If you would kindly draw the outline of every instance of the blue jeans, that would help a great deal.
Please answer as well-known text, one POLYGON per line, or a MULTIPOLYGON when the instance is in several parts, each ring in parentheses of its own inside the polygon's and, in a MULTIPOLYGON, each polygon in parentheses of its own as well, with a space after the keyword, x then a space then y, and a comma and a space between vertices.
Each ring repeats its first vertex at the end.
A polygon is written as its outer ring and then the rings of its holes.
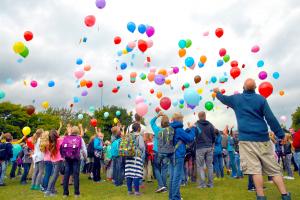
POLYGON ((253 175, 248 175, 248 190, 255 189, 255 187, 253 179, 253 175))
POLYGON ((17 167, 17 162, 16 161, 12 161, 12 167, 10 173, 10 178, 15 178, 15 174, 17 167))
POLYGON ((172 200, 180 200, 181 198, 180 189, 181 179, 183 168, 184 162, 184 158, 176 158, 174 162, 171 161, 170 164, 170 180, 169 195, 169 199, 172 200))
POLYGON ((173 155, 175 154, 163 154, 155 152, 154 161, 154 171, 156 179, 157 179, 159 188, 163 187, 167 187, 167 176, 168 172, 169 164, 173 159, 173 155))
POLYGON ((71 173, 72 172, 73 172, 74 186, 74 191, 75 195, 80 195, 79 186, 79 182, 80 164, 80 160, 76 159, 66 159, 65 162, 65 171, 63 183, 63 191, 64 189, 63 195, 69 195, 69 180, 71 173))
POLYGON ((235 156, 233 151, 229 151, 228 153, 229 153, 230 162, 230 166, 232 171, 231 177, 237 177, 237 170, 235 160, 235 156))
POLYGON ((21 179, 21 184, 22 182, 26 183, 28 174, 31 166, 31 163, 23 163, 24 172, 23 173, 21 179))
POLYGON ((134 187, 135 192, 139 192, 140 180, 140 178, 129 178, 129 176, 126 180, 127 184, 128 192, 132 192, 132 185, 133 183, 134 187))
POLYGON ((125 159, 122 157, 117 157, 113 158, 113 178, 115 186, 121 186, 123 184, 123 180, 125 175, 125 159))
POLYGON ((63 161, 57 161, 59 162, 54 162, 53 165, 53 173, 51 177, 51 179, 49 179, 49 183, 47 188, 47 192, 50 193, 55 193, 55 185, 57 180, 59 176, 60 171, 63 163, 63 161))
POLYGON ((298 166, 298 171, 300 176, 300 152, 295 152, 294 155, 294 160, 297 166, 298 166))
POLYGON ((93 181, 96 182, 100 181, 101 179, 100 170, 101 172, 101 164, 100 157, 98 157, 94 156, 93 171, 93 181))
POLYGON ((5 176, 8 163, 8 161, 2 161, 1 166, 1 171, 0 180, 0 184, 4 184, 4 180, 5 176))
POLYGON ((220 177, 223 178, 224 176, 224 171, 223 162, 223 158, 222 154, 214 154, 214 169, 216 173, 216 175, 219 179, 220 177))
POLYGON ((46 190, 48 186, 49 180, 52 174, 53 166, 51 161, 45 161, 45 173, 42 184, 42 187, 46 190))
POLYGON ((240 161, 240 155, 236 153, 235 156, 235 162, 237 171, 237 175, 238 177, 242 177, 243 175, 242 170, 241 172, 240 161))

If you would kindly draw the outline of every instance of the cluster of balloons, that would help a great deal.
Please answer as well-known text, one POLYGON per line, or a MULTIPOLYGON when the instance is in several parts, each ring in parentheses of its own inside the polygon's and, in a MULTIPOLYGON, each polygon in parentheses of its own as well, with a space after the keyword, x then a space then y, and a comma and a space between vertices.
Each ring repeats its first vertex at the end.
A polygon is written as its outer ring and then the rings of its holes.
POLYGON ((145 34, 149 37, 152 37, 154 35, 155 31, 154 27, 152 26, 141 24, 137 27, 135 23, 133 22, 128 22, 127 27, 128 31, 131 31, 129 32, 134 33, 136 29, 137 28, 138 28, 138 32, 141 34, 147 33, 145 34))
POLYGON ((136 107, 135 110, 136 108, 136 113, 140 116, 142 117, 146 115, 148 111, 148 106, 145 102, 144 98, 141 96, 137 96, 135 100, 136 107))
MULTIPOLYGON (((24 58, 26 58, 29 54, 29 50, 27 46, 25 46, 25 44, 23 42, 19 41, 17 42, 15 42, 13 46, 13 49, 16 54, 18 54, 24 58)), ((29 31, 25 31, 27 32, 24 32, 24 38, 27 42, 33 39, 33 33, 29 31)))
POLYGON ((178 45, 180 49, 179 48, 178 53, 179 57, 184 57, 186 54, 186 49, 184 48, 188 48, 192 45, 192 41, 190 39, 186 39, 186 40, 181 39, 178 43, 178 45))
MULTIPOLYGON (((153 41, 151 39, 143 40, 145 39, 140 39, 136 41, 131 41, 126 45, 125 49, 121 50, 118 51, 117 54, 119 56, 125 55, 133 51, 136 47, 137 46, 140 52, 141 51, 143 53, 147 51, 147 50, 153 46, 153 41)), ((117 36, 116 36, 114 40, 114 42, 116 45, 121 43, 121 38, 117 36)), ((124 70, 126 68, 125 66, 124 70)))
POLYGON ((240 68, 238 66, 238 61, 234 60, 233 59, 230 64, 232 68, 231 67, 230 74, 233 79, 236 79, 239 75, 240 77, 241 72, 240 68))

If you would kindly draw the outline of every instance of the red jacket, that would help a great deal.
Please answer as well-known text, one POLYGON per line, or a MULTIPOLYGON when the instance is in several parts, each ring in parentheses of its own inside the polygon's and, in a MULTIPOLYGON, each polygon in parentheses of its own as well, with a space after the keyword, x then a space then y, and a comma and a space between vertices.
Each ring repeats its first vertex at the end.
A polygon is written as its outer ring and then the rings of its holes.
POLYGON ((292 144, 295 149, 300 149, 300 128, 298 131, 294 133, 293 138, 293 144, 292 144))

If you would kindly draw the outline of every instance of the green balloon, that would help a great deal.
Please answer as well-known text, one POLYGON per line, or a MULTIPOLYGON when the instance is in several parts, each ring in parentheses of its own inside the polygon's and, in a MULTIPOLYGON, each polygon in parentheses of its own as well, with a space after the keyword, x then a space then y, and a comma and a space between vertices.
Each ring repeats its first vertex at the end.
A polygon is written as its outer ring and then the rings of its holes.
POLYGON ((192 41, 189 39, 187 39, 186 42, 186 48, 188 48, 192 45, 192 41))
POLYGON ((184 108, 184 104, 179 104, 179 108, 182 109, 184 108))
POLYGON ((187 83, 183 83, 185 84, 183 85, 185 89, 189 88, 190 86, 190 84, 186 82, 187 83))
POLYGON ((19 54, 20 55, 24 58, 26 58, 29 54, 29 50, 25 45, 25 47, 24 51, 19 54))
POLYGON ((223 58, 224 62, 226 63, 230 60, 230 56, 226 54, 223 58))
POLYGON ((206 111, 207 110, 209 111, 213 109, 214 105, 211 101, 207 101, 205 104, 206 111))
POLYGON ((143 73, 141 74, 140 75, 141 80, 145 80, 147 78, 146 74, 143 73))

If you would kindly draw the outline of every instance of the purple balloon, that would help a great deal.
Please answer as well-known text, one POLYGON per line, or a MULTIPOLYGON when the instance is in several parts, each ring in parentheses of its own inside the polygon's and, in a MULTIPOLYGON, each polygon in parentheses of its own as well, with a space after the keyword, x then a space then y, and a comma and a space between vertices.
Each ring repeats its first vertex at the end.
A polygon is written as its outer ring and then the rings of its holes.
POLYGON ((196 106, 195 105, 191 105, 187 104, 187 107, 192 109, 193 110, 196 106))
POLYGON ((84 97, 88 95, 88 91, 84 90, 83 92, 82 90, 81 96, 85 96, 84 97))
POLYGON ((262 80, 266 79, 268 75, 267 76, 267 72, 263 71, 261 71, 258 76, 260 80, 262 80))
POLYGON ((156 75, 154 80, 157 85, 163 85, 165 82, 165 77, 163 75, 159 74, 156 75))
POLYGON ((96 0, 95 5, 96 3, 97 8, 102 9, 106 6, 106 1, 104 0, 96 0))
POLYGON ((154 27, 150 26, 148 26, 146 30, 146 33, 148 37, 150 37, 154 35, 155 31, 154 27))
POLYGON ((178 67, 174 67, 173 69, 173 73, 176 74, 179 72, 179 68, 178 67))

